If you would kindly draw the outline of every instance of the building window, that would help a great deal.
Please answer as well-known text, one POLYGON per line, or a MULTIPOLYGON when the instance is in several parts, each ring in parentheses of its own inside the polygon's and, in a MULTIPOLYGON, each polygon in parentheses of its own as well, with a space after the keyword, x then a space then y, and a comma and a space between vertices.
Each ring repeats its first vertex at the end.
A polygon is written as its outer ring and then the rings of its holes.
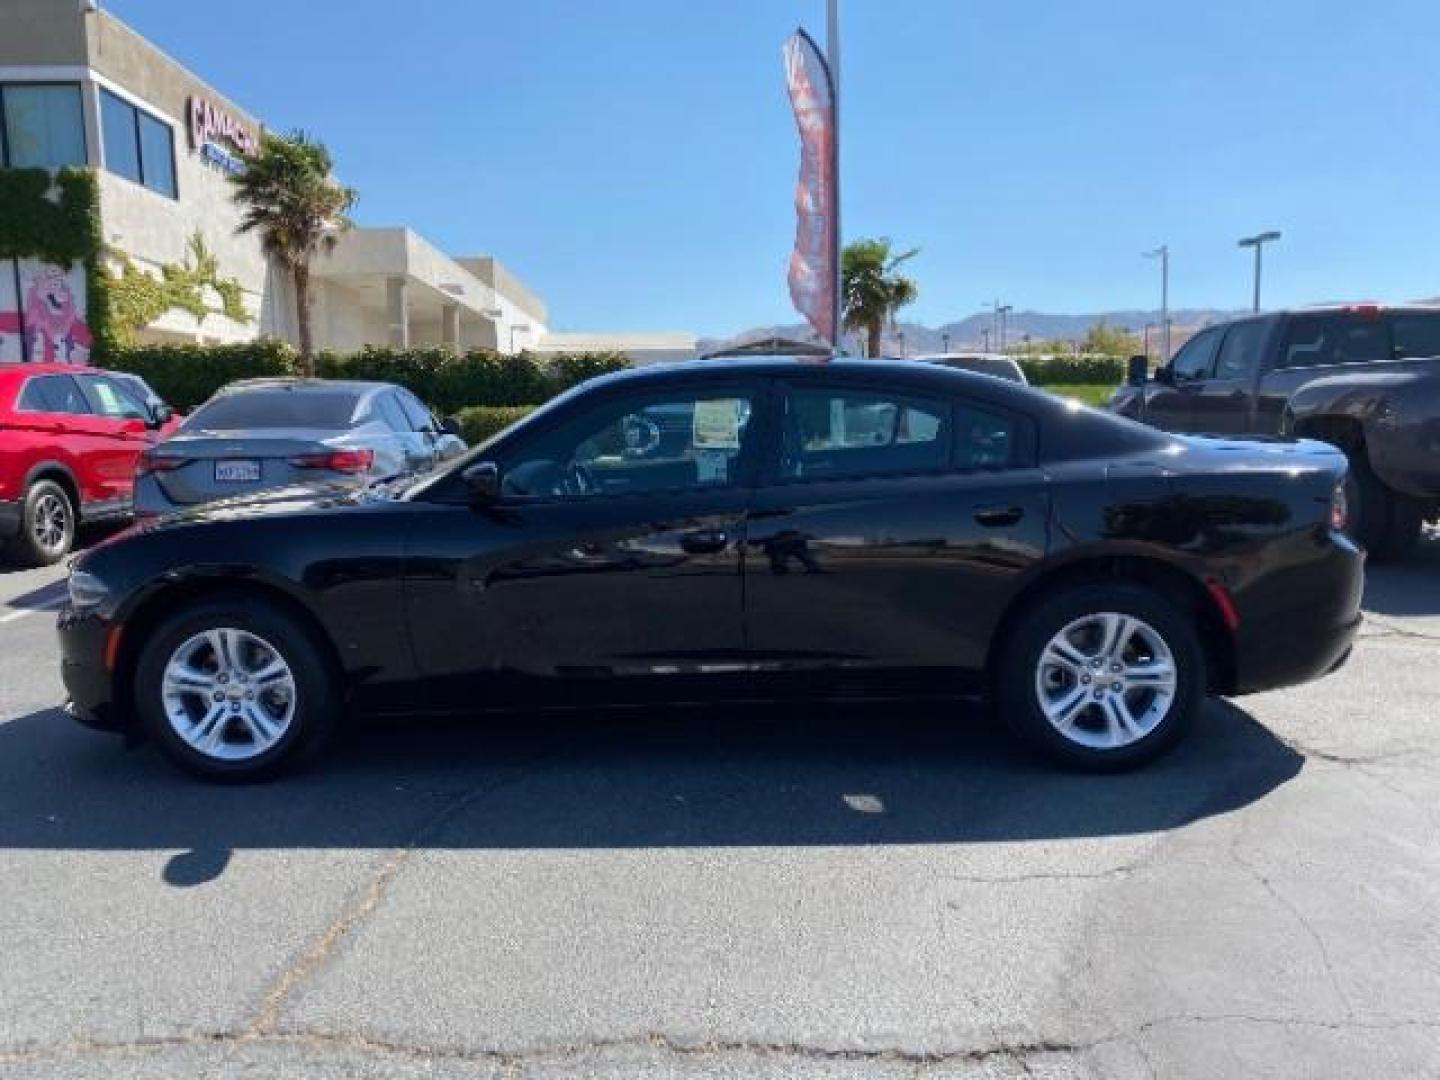
POLYGON ((3 165, 15 168, 56 168, 86 165, 86 148, 80 90, 77 84, 11 84, 0 88, 0 110, 3 114, 3 165))
POLYGON ((129 103, 107 90, 101 89, 101 117, 105 167, 111 172, 172 198, 177 196, 173 138, 173 130, 168 124, 129 103))

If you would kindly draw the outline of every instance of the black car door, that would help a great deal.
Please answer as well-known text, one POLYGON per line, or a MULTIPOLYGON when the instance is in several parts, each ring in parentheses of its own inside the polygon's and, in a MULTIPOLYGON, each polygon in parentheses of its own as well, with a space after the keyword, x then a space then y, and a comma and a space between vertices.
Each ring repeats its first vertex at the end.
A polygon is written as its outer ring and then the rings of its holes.
POLYGON ((932 667, 977 669, 982 665, 992 629, 1019 573, 1045 554, 1047 538, 1047 498, 1043 476, 1034 465, 1034 434, 1029 419, 989 404, 920 393, 886 384, 807 382, 780 387, 776 407, 776 448, 755 495, 746 542, 745 571, 747 639, 752 660, 784 667, 932 667))
POLYGON ((1207 383, 1214 375, 1216 354, 1221 341, 1222 327, 1201 330, 1181 349, 1163 370, 1164 374, 1146 386, 1145 422, 1168 431, 1193 432, 1201 430, 1201 395, 1207 383))
POLYGON ((491 505, 441 507, 422 513, 412 529, 407 587, 410 624, 427 697, 446 706, 489 699, 508 685, 539 686, 536 677, 598 677, 681 673, 736 662, 743 648, 740 560, 752 484, 755 419, 759 398, 752 384, 733 381, 605 396, 546 425, 531 425, 494 451, 503 479, 503 495, 491 505))

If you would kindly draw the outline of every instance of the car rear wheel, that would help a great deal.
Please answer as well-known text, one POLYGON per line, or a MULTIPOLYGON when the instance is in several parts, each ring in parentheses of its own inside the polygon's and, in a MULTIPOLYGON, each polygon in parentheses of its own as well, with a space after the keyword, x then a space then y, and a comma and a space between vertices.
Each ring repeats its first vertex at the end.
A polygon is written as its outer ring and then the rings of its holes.
POLYGON ((42 566, 52 565, 62 559, 73 547, 76 529, 76 513, 68 493, 56 481, 38 480, 28 487, 22 510, 21 531, 12 543, 16 557, 27 565, 42 566))
POLYGON ((1192 620, 1161 594, 1137 585, 1118 583, 1069 587, 1035 604, 1023 615, 1003 650, 998 682, 999 705, 1012 728, 1031 745, 1066 765, 1100 771, 1124 769, 1145 763, 1172 748, 1202 706, 1205 695, 1205 660, 1192 620))
POLYGON ((1349 465, 1346 477, 1346 501, 1349 520, 1346 531, 1367 553, 1373 562, 1393 561, 1406 555, 1420 538, 1423 522, 1423 512, 1420 504, 1390 489, 1375 475, 1364 452, 1361 448, 1348 453, 1349 465))
POLYGON ((331 663, 310 632, 293 617, 262 601, 240 595, 203 601, 170 618, 153 633, 141 652, 135 683, 136 707, 146 730, 169 757, 187 771, 210 780, 241 782, 268 779, 294 766, 318 750, 336 725, 341 706, 331 663))

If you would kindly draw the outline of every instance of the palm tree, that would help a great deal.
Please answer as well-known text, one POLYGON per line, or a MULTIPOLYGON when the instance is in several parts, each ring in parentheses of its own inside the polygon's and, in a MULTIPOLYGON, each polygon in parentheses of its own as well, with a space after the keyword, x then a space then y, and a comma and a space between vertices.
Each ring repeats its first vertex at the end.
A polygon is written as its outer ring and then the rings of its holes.
POLYGON ((333 250, 338 234, 353 226, 347 215, 357 199, 356 192, 332 179, 332 159, 326 147, 299 130, 288 136, 265 132, 257 153, 244 157, 245 170, 231 176, 236 200, 244 210, 238 233, 258 232, 263 251, 289 272, 295 288, 299 343, 302 366, 307 376, 315 373, 309 302, 310 266, 313 256, 333 250))
POLYGON ((894 256, 889 238, 872 238, 853 241, 845 247, 842 258, 843 322, 846 330, 866 332, 867 356, 874 357, 880 353, 883 327, 893 320, 896 310, 913 302, 918 296, 918 288, 914 281, 896 273, 898 267, 918 253, 918 248, 894 256))

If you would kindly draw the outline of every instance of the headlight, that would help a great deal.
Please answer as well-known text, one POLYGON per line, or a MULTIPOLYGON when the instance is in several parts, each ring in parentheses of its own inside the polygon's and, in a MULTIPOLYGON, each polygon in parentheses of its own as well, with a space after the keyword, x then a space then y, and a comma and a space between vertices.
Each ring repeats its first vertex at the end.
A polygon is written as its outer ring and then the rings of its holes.
POLYGON ((110 591, 107 585, 94 574, 81 570, 71 571, 68 581, 68 589, 71 606, 78 610, 90 609, 98 606, 109 597, 110 591))

